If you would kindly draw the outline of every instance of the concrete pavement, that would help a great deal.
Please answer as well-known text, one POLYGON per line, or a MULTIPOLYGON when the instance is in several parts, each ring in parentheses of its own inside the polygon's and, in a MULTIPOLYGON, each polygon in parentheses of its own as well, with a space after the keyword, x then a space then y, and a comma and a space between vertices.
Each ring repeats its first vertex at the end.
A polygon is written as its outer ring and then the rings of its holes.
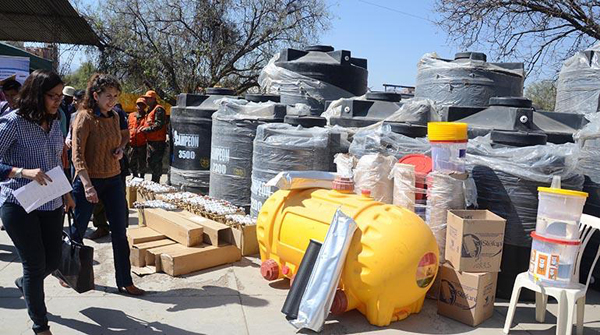
MULTIPOLYGON (((115 288, 110 238, 106 237, 96 242, 86 240, 87 244, 95 248, 95 270, 97 290, 80 295, 69 289, 62 288, 54 278, 50 277, 46 280, 46 301, 50 317, 51 330, 57 335, 84 334, 166 334, 170 335, 189 334, 292 334, 297 333, 280 312, 287 293, 288 285, 287 281, 268 283, 259 274, 259 261, 256 257, 245 258, 234 264, 211 269, 178 278, 174 278, 164 274, 155 274, 143 277, 134 276, 134 282, 142 288, 150 291, 148 295, 138 298, 120 295, 115 288)), ((353 311, 338 317, 330 316, 322 334, 501 334, 508 302, 497 302, 494 316, 475 329, 436 314, 436 302, 427 300, 421 313, 385 328, 371 326, 359 312, 353 311)), ((12 281, 22 273, 21 265, 10 240, 5 232, 0 232, 0 334, 31 334, 31 327, 24 301, 12 281)), ((524 303, 517 311, 514 327, 510 334, 556 334, 556 303, 550 302, 545 324, 535 323, 534 305, 524 303)), ((589 291, 585 317, 585 334, 600 334, 600 292, 589 291)), ((137 224, 137 218, 132 210, 131 225, 137 224)))

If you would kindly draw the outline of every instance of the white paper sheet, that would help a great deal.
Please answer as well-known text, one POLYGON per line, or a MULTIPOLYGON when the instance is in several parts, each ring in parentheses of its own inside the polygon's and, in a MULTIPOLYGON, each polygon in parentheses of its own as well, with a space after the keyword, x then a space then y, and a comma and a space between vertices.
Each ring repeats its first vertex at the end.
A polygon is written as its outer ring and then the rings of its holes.
POLYGON ((45 173, 52 179, 52 182, 47 181, 47 185, 43 186, 37 182, 33 181, 22 187, 14 191, 13 194, 28 214, 51 200, 58 198, 73 190, 63 170, 58 166, 45 173))

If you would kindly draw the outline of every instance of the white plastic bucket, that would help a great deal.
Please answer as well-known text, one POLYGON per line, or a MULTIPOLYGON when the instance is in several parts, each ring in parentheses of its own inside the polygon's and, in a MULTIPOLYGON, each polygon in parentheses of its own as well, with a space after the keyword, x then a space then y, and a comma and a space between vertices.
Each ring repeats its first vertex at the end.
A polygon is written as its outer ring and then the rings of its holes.
POLYGON ((539 199, 536 228, 536 233, 542 236, 559 239, 576 240, 579 238, 579 223, 588 193, 557 188, 551 188, 539 187, 539 199))
POLYGON ((533 280, 545 286, 564 287, 568 287, 572 285, 573 281, 573 274, 579 248, 581 244, 579 240, 564 240, 549 238, 540 235, 535 232, 531 232, 532 242, 532 248, 530 260, 529 275, 533 280))

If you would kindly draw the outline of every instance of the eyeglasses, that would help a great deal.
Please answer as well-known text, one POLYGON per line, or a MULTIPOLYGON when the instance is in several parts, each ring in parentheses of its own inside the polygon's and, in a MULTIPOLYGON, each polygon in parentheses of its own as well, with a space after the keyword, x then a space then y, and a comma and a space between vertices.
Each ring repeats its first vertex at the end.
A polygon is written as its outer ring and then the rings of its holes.
POLYGON ((54 94, 46 93, 45 95, 49 98, 54 101, 58 101, 63 100, 64 96, 63 94, 54 94))

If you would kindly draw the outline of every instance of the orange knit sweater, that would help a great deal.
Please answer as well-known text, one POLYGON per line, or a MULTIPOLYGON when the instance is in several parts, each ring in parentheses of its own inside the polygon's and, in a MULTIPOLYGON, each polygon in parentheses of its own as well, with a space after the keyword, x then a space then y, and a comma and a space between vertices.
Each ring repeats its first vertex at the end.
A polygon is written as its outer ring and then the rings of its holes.
POLYGON ((81 170, 86 170, 91 178, 109 178, 120 174, 120 165, 118 160, 113 156, 113 152, 120 146, 122 133, 119 124, 119 117, 115 112, 110 111, 115 114, 111 117, 101 117, 94 115, 93 111, 89 110, 80 110, 76 116, 73 125, 72 159, 77 176, 81 170))

